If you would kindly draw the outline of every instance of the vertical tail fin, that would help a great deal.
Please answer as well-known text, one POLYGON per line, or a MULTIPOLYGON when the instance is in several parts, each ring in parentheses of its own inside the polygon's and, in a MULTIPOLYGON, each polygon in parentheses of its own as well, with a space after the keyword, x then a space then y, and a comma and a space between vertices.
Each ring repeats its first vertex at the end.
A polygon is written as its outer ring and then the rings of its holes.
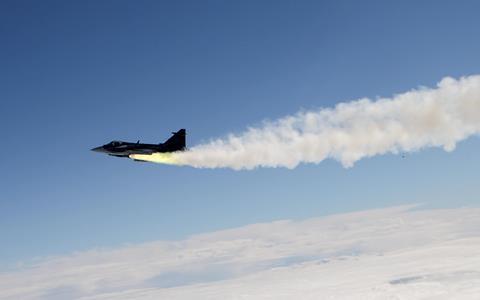
POLYGON ((186 130, 184 129, 180 129, 180 130, 176 132, 172 132, 173 136, 168 139, 163 145, 163 146, 167 147, 170 151, 174 152, 175 151, 181 151, 186 149, 186 130))

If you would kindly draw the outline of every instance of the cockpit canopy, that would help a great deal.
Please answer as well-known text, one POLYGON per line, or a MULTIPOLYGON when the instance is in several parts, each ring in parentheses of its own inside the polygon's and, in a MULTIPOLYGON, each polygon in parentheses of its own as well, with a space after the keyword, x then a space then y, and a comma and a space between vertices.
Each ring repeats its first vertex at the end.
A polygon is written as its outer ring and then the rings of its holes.
POLYGON ((109 143, 109 145, 114 147, 122 145, 123 143, 119 141, 113 141, 109 143))

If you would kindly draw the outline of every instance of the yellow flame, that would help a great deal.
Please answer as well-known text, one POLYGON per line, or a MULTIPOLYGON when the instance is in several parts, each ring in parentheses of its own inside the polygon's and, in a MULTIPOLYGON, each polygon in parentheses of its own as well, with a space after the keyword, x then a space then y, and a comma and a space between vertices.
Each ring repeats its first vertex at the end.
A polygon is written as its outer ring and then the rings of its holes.
POLYGON ((129 158, 136 160, 148 162, 160 163, 163 164, 178 165, 179 163, 175 158, 173 153, 154 153, 150 155, 146 154, 133 154, 129 155, 129 158))

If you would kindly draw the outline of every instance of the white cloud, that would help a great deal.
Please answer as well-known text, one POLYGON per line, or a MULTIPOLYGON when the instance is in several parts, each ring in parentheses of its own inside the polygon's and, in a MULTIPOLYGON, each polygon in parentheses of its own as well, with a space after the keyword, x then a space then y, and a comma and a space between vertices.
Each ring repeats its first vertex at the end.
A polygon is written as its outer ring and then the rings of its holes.
POLYGON ((473 299, 480 299, 480 208, 468 208, 437 210, 409 210, 409 206, 322 217, 301 221, 283 221, 251 225, 240 228, 199 235, 180 241, 163 241, 119 248, 94 250, 46 260, 32 267, 0 274, 0 299, 241 299, 473 299))

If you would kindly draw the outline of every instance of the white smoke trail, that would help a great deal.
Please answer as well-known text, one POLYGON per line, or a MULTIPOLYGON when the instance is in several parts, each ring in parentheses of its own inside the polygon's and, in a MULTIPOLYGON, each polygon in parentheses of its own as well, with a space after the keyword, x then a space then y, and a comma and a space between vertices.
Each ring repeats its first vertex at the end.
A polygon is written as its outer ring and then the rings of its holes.
POLYGON ((387 153, 410 152, 427 147, 442 147, 447 151, 454 150, 456 143, 474 134, 480 133, 480 75, 461 77, 458 81, 449 77, 442 79, 435 88, 421 88, 387 98, 382 98, 375 101, 366 98, 346 103, 341 103, 332 108, 303 112, 274 121, 265 122, 260 128, 251 128, 238 135, 232 135, 197 146, 188 151, 173 154, 172 159, 177 164, 201 168, 215 168, 252 169, 258 167, 279 167, 294 168, 300 163, 319 163, 325 159, 332 158, 341 162, 344 167, 351 167, 359 159, 387 153))

